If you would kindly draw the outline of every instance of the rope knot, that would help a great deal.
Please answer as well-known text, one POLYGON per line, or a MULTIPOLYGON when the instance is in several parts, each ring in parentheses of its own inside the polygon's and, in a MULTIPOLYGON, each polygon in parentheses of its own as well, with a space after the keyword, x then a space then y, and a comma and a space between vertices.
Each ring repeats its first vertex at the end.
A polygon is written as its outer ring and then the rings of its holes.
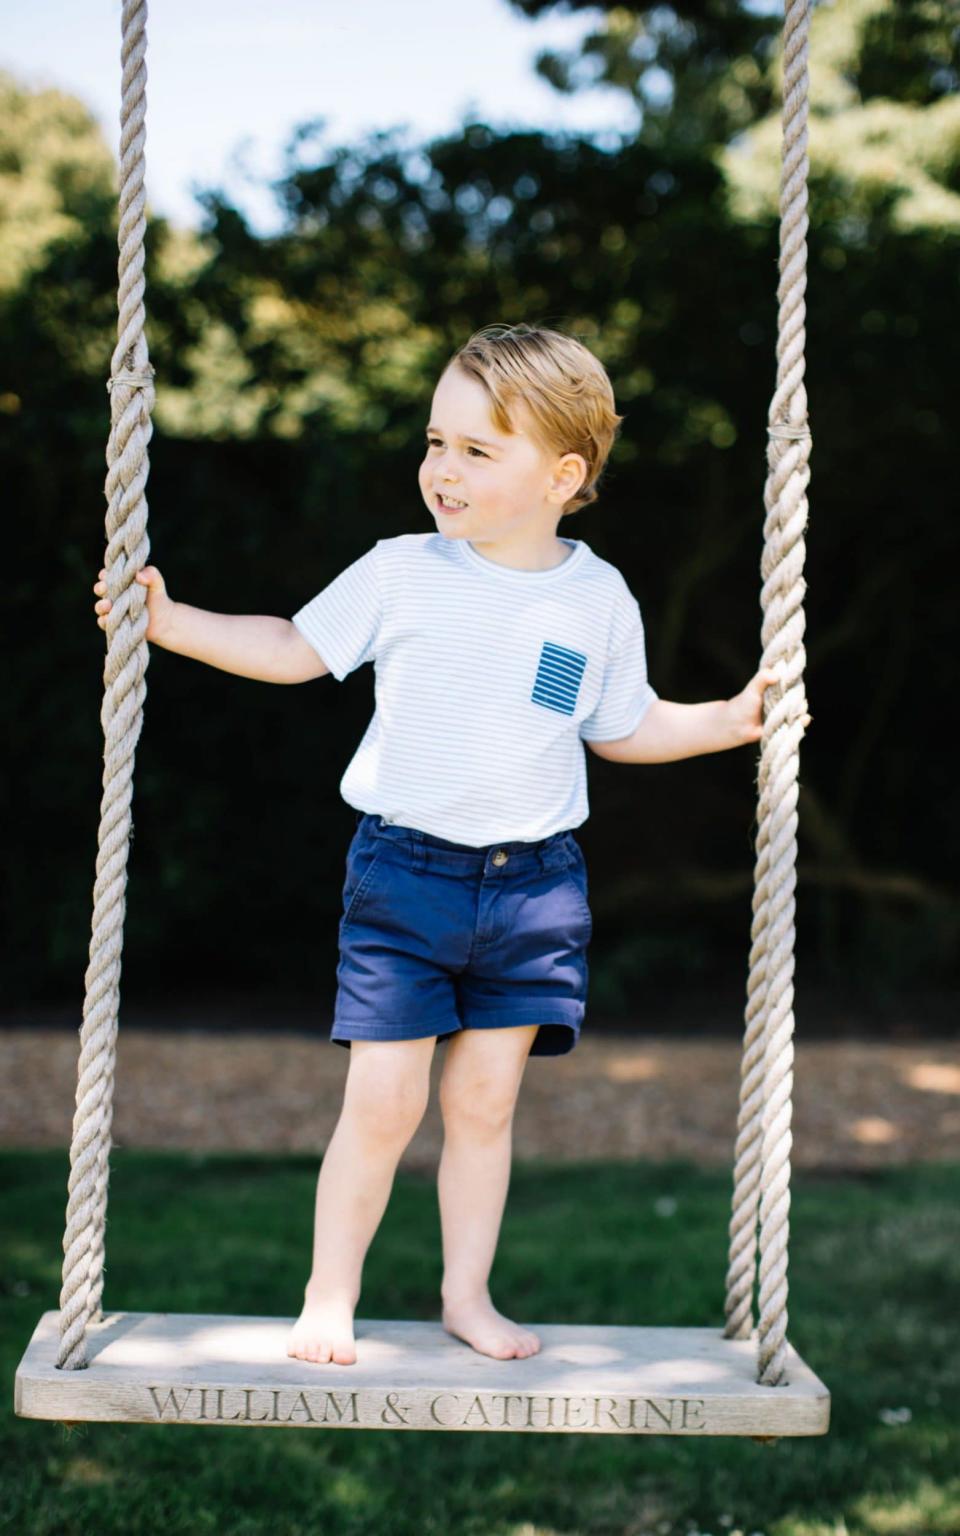
POLYGON ((767 425, 767 434, 777 438, 794 440, 812 437, 808 424, 795 425, 780 423, 767 425))
POLYGON ((155 371, 152 365, 148 363, 146 372, 138 372, 126 369, 122 369, 108 379, 106 386, 107 392, 111 393, 115 385, 120 384, 134 388, 146 388, 153 385, 155 371))

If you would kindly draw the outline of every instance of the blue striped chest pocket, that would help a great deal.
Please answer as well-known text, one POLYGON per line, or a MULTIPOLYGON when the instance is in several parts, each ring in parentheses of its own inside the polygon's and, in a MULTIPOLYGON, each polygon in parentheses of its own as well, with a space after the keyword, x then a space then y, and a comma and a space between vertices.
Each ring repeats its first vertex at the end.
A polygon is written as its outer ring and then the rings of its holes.
POLYGON ((543 642, 531 698, 535 704, 569 715, 573 713, 587 661, 585 654, 550 642, 543 642))

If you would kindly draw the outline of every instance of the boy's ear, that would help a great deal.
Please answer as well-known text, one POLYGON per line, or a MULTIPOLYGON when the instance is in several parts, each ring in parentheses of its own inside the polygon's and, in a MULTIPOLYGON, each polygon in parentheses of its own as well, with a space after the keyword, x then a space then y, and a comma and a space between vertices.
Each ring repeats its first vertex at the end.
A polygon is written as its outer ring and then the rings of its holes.
POLYGON ((578 492, 587 479, 588 469, 586 462, 582 455, 570 452, 563 456, 553 478, 554 489, 563 493, 563 499, 567 500, 578 492))

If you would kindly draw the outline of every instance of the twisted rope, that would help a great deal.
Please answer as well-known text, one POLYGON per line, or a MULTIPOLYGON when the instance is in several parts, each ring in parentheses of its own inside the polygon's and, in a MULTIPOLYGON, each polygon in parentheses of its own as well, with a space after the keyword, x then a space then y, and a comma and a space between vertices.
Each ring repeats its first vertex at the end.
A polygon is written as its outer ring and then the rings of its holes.
POLYGON ((57 1367, 73 1369, 86 1367, 86 1326, 101 1319, 106 1211, 128 848, 134 832, 130 812, 135 751, 141 730, 148 661, 146 591, 134 578, 148 560, 146 484, 154 391, 144 331, 143 280, 145 219, 146 0, 124 0, 122 19, 122 87, 120 159, 118 341, 112 356, 110 382, 111 426, 106 453, 106 588, 112 604, 106 623, 107 647, 101 720, 105 738, 103 781, 91 935, 82 1025, 65 1231, 57 1367))
POLYGON ((724 1337, 751 1337, 758 1196, 760 1209, 758 1383, 771 1386, 786 1385, 787 1270, 790 1194, 794 939, 799 751, 807 705, 804 693, 804 561, 810 445, 804 372, 807 204, 808 43, 810 0, 787 0, 784 29, 777 381, 769 412, 762 585, 762 666, 777 668, 781 680, 765 690, 759 769, 755 881, 727 1278, 724 1337))

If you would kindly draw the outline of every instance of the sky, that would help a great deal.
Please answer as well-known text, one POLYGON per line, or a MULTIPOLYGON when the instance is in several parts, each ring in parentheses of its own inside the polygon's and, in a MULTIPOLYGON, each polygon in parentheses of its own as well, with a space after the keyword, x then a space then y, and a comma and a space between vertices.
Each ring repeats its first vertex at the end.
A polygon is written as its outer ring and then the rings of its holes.
MULTIPOLYGON (((620 135, 637 131, 638 109, 622 90, 595 87, 566 98, 534 74, 533 59, 542 48, 573 49, 603 15, 598 8, 528 21, 500 0, 270 0, 153 0, 147 15, 147 208, 182 226, 197 227, 204 214, 191 196, 191 185, 223 187, 262 235, 275 231, 282 220, 268 189, 249 184, 280 173, 283 145, 296 123, 323 117, 325 144, 351 143, 367 132, 405 126, 410 145, 455 129, 474 113, 498 130, 523 127, 576 130, 614 146, 620 135)), ((31 87, 54 86, 82 99, 101 125, 107 142, 117 156, 119 134, 121 0, 39 0, 33 5, 0 0, 0 66, 31 87)))

